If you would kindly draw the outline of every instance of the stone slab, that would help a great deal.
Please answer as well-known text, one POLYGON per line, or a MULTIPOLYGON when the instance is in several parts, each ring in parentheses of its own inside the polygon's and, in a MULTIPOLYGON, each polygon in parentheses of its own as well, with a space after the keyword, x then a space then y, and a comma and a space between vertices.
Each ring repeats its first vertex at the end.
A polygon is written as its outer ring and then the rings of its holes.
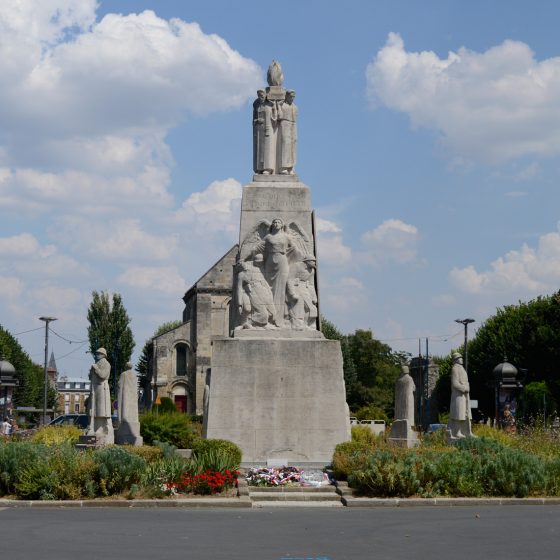
POLYGON ((311 340, 273 339, 264 340, 229 338, 214 338, 208 411, 204 434, 208 438, 228 439, 239 445, 243 452, 242 463, 259 462, 264 465, 269 460, 281 459, 293 464, 309 462, 324 464, 330 463, 335 445, 350 438, 350 428, 347 414, 340 345, 338 341, 322 339, 311 340))

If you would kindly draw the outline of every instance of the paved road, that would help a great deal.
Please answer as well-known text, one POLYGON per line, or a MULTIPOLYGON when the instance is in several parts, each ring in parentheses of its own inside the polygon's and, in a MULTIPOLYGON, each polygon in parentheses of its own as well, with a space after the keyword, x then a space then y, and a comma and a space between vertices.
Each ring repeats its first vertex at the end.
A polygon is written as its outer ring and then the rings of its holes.
POLYGON ((188 509, 128 509, 112 508, 70 509, 5 509, 0 512, 0 553, 3 558, 14 560, 38 558, 42 560, 100 560, 125 559, 262 560, 312 559, 317 560, 375 559, 392 560, 483 560, 490 559, 557 560, 560 556, 560 506, 498 506, 494 507, 425 507, 361 509, 263 509, 259 510, 223 509, 200 510, 188 509))

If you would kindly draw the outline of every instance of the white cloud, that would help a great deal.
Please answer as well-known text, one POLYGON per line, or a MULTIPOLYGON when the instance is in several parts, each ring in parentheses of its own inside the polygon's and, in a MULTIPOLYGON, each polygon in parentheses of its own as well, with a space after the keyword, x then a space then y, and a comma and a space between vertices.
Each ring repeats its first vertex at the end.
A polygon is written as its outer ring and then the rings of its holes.
POLYGON ((388 219, 374 229, 366 232, 362 236, 362 241, 365 247, 366 253, 366 257, 369 261, 377 264, 386 261, 401 264, 414 261, 417 255, 416 246, 419 236, 417 228, 411 224, 407 224, 397 219, 388 219))
POLYGON ((171 235, 160 235, 147 232, 142 226, 139 219, 126 219, 106 221, 89 221, 81 218, 65 217, 51 228, 51 233, 61 243, 69 246, 73 251, 82 253, 108 260, 149 259, 166 260, 175 252, 178 242, 177 236, 171 235))
POLYGON ((215 232, 220 231, 226 231, 230 233, 237 233, 239 225, 239 217, 242 187, 240 183, 234 179, 229 178, 225 180, 212 182, 205 190, 191 194, 176 213, 176 219, 177 223, 192 224, 195 229, 205 234, 209 231, 215 232))
POLYGON ((0 276, 0 297, 5 298, 9 300, 16 298, 20 296, 23 290, 22 283, 19 278, 11 276, 0 276))
POLYGON ((442 59, 432 51, 406 52, 403 40, 398 34, 390 33, 386 44, 377 54, 366 70, 368 94, 370 101, 408 114, 413 125, 433 129, 440 133, 443 141, 462 159, 495 163, 526 155, 548 156, 560 154, 560 56, 537 62, 529 46, 522 42, 508 40, 481 53, 462 48, 442 59))
POLYGON ((436 306, 448 306, 452 305, 456 303, 456 299, 453 295, 449 294, 439 294, 431 298, 432 304, 436 306))
POLYGON ((365 288, 362 282, 358 278, 346 276, 341 278, 337 281, 333 282, 327 281, 322 284, 327 305, 338 311, 343 311, 348 312, 349 310, 363 306, 366 299, 365 288))
POLYGON ((317 218, 315 224, 317 233, 321 234, 322 233, 341 233, 341 229, 335 222, 321 218, 317 218))
POLYGON ((174 295, 178 297, 187 289, 187 285, 179 273, 177 267, 173 266, 161 267, 151 267, 131 266, 117 278, 118 282, 124 285, 141 290, 146 293, 156 292, 174 295))
POLYGON ((23 233, 15 236, 0 238, 0 257, 4 256, 15 257, 21 257, 36 253, 39 249, 39 243, 35 237, 28 233, 23 233))
POLYGON ((531 247, 525 244, 518 250, 513 250, 492 262, 488 270, 479 272, 472 265, 461 268, 453 268, 450 272, 450 278, 457 288, 466 293, 487 295, 496 294, 504 294, 523 298, 551 292, 558 289, 560 281, 560 233, 556 231, 542 235, 539 239, 537 247, 531 247))

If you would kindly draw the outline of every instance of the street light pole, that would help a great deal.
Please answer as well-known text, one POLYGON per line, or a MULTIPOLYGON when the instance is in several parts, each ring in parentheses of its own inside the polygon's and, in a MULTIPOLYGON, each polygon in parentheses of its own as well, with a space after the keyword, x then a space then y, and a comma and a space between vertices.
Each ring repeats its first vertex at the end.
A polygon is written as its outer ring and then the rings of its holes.
POLYGON ((464 325, 464 368, 468 373, 468 352, 467 348, 468 332, 468 324, 475 322, 475 320, 471 318, 464 319, 457 319, 454 321, 458 323, 464 325))
POLYGON ((43 316, 38 319, 45 321, 45 347, 44 370, 44 384, 43 407, 43 425, 46 425, 47 421, 47 417, 46 413, 47 407, 48 377, 48 339, 49 323, 56 320, 58 318, 43 316))

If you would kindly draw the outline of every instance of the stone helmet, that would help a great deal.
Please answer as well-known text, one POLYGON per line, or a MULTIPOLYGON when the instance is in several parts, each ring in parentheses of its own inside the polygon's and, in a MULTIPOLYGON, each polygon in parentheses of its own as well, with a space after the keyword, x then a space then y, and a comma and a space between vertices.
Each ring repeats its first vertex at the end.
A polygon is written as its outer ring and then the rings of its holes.
POLYGON ((101 347, 102 348, 97 349, 95 353, 96 354, 100 354, 107 358, 107 352, 105 348, 101 347))
POLYGON ((463 357, 460 353, 456 352, 453 352, 452 356, 453 360, 462 359, 463 357))

